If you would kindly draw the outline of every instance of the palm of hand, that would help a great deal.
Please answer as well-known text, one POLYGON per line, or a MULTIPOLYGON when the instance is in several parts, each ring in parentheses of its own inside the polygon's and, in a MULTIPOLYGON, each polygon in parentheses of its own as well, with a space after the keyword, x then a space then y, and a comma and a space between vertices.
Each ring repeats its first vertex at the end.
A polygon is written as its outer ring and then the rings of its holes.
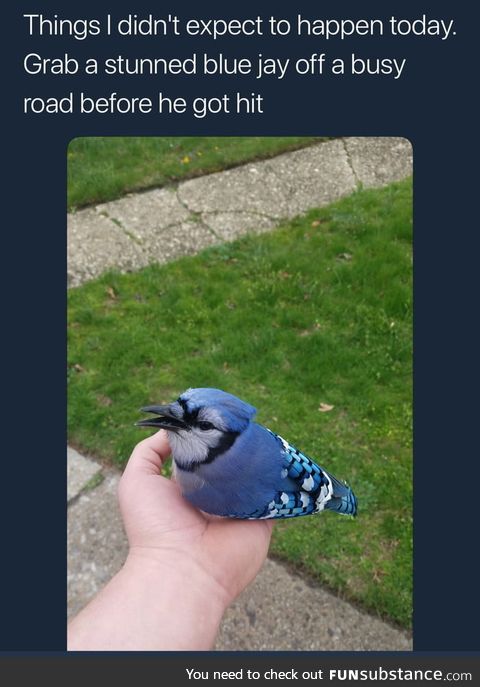
POLYGON ((174 566, 179 557, 191 564, 193 569, 198 566, 226 592, 229 602, 254 579, 266 557, 270 540, 272 525, 271 521, 246 521, 210 516, 194 508, 182 496, 178 485, 160 474, 161 465, 170 452, 166 434, 161 431, 137 445, 130 459, 121 481, 119 491, 120 505, 131 550, 141 550, 152 555, 168 554, 174 566))

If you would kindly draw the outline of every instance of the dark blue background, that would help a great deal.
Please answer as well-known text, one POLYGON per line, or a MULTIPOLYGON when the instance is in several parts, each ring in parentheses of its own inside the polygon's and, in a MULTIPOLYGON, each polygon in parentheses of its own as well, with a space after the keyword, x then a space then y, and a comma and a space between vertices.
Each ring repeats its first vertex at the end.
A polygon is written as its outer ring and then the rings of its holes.
POLYGON ((184 2, 105 3, 100 0, 60 8, 53 2, 19 3, 3 17, 3 168, 5 175, 2 214, 3 457, 1 474, 1 575, 0 651, 62 651, 65 646, 66 590, 65 416, 66 146, 72 137, 92 135, 391 135, 408 137, 414 145, 415 315, 415 591, 414 638, 416 650, 478 650, 478 493, 480 478, 477 438, 478 254, 473 248, 477 233, 478 113, 473 110, 479 80, 473 64, 478 42, 468 3, 431 2, 421 7, 412 2, 374 3, 311 3, 301 2, 282 10, 280 3, 243 3, 232 11, 208 1, 191 8, 184 2), (62 17, 98 17, 109 11, 118 17, 130 13, 164 16, 170 12, 182 17, 263 16, 349 17, 427 16, 456 20, 457 36, 447 41, 412 39, 391 42, 389 38, 325 43, 317 38, 250 39, 169 41, 163 38, 86 40, 28 38, 23 12, 57 13, 62 17), (409 58, 402 79, 378 78, 289 77, 259 82, 253 79, 147 78, 110 79, 105 84, 93 77, 33 77, 22 72, 23 55, 33 51, 45 56, 74 55, 190 56, 194 50, 228 54, 297 56, 320 52, 409 58), (202 121, 189 116, 22 116, 22 95, 62 95, 72 89, 100 95, 114 91, 131 95, 161 91, 169 95, 218 95, 227 92, 261 90, 265 97, 264 116, 213 116, 202 121))

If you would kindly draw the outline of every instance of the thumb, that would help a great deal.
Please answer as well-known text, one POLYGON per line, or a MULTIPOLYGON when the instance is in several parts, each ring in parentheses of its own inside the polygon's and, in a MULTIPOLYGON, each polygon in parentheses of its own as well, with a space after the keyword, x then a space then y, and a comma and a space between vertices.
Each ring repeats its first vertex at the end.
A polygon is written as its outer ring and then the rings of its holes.
POLYGON ((125 469, 124 475, 130 478, 140 474, 160 474, 162 465, 171 453, 170 448, 165 430, 161 430, 153 435, 143 440, 136 445, 133 451, 125 469))

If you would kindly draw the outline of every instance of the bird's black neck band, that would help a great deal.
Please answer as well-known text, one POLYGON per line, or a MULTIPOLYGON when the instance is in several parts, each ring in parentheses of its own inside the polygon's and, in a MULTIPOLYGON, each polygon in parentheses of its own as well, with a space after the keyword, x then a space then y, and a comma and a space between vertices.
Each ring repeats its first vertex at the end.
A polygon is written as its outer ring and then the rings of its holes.
POLYGON ((241 432, 224 432, 219 443, 215 447, 211 447, 206 457, 203 461, 197 461, 187 464, 179 464, 176 460, 175 463, 176 467, 181 470, 187 472, 194 472, 202 466, 213 462, 218 456, 223 454, 231 448, 241 432))

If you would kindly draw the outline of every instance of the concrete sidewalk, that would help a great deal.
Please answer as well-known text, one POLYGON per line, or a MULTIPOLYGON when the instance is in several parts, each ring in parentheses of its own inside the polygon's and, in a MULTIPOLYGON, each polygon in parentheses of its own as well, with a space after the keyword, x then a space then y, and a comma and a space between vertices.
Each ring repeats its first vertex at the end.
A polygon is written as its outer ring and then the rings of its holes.
MULTIPOLYGON (((157 189, 133 195, 68 215, 68 265, 69 285, 76 286, 113 268, 123 271, 135 270, 153 262, 162 263, 246 233, 267 231, 283 220, 331 202, 354 191, 360 184, 366 187, 380 186, 412 174, 412 150, 407 140, 395 138, 348 138, 319 144, 291 153, 180 183, 176 188, 157 189)), ((411 635, 360 610, 274 561, 269 560, 255 581, 226 613, 215 647, 221 650, 407 650, 412 648, 411 635)), ((123 564, 127 548, 116 499, 119 471, 105 468, 93 458, 83 456, 68 448, 68 612, 75 615, 123 564)))
POLYGON ((126 271, 136 270, 152 262, 164 263, 186 254, 195 253, 210 245, 234 239, 247 232, 262 232, 271 229, 282 221, 336 200, 352 192, 360 185, 367 187, 382 186, 412 173, 412 151, 409 141, 399 138, 348 138, 318 144, 264 161, 247 164, 230 170, 182 182, 178 185, 130 195, 118 200, 79 211, 68 216, 68 277, 70 286, 76 286, 111 269, 126 271))

